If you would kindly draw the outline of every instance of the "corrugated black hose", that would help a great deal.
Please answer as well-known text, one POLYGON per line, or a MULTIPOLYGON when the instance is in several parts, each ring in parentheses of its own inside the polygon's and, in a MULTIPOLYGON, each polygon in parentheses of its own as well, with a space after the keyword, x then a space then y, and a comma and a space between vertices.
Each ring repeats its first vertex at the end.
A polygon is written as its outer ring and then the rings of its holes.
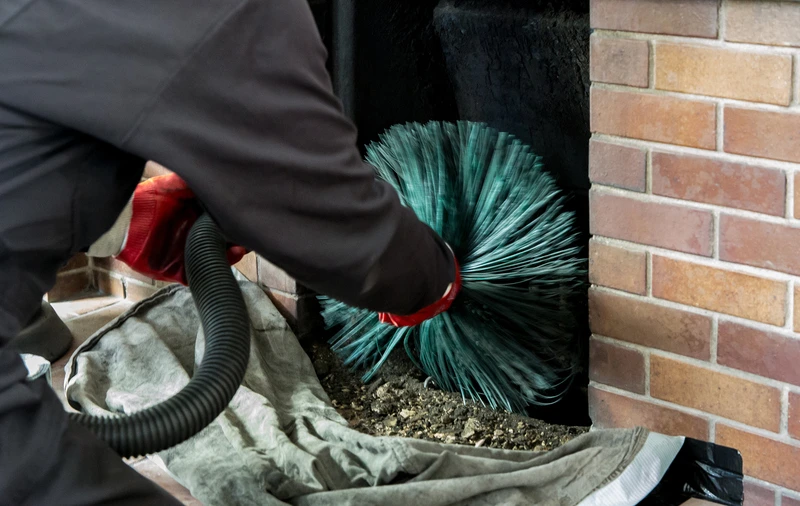
POLYGON ((185 252, 186 269, 189 286, 197 308, 206 339, 204 355, 192 378, 182 390, 164 402, 128 416, 102 417, 72 413, 71 419, 83 425, 108 444, 122 457, 136 457, 161 451, 187 440, 211 423, 228 405, 242 382, 249 358, 250 342, 250 330, 249 319, 244 299, 226 257, 227 244, 219 229, 208 214, 203 214, 196 222, 188 235, 185 252))

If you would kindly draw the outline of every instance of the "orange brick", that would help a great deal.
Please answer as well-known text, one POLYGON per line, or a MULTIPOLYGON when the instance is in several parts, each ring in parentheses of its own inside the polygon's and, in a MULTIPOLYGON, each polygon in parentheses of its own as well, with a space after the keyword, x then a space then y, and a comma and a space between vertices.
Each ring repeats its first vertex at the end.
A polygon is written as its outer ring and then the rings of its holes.
POLYGON ((744 481, 744 501, 743 506, 774 506, 775 502, 775 492, 772 490, 758 485, 749 481, 744 481))
POLYGON ((755 266, 796 275, 800 275, 800 257, 797 253, 800 249, 800 228, 795 228, 773 223, 727 215, 721 215, 720 220, 720 259, 727 261, 755 266))
POLYGON ((665 307, 646 301, 609 293, 592 288, 589 292, 590 322, 592 330, 595 334, 701 359, 708 359, 710 355, 711 318, 705 316, 665 307))
POLYGON ((716 443, 739 450, 743 456, 744 474, 772 483, 795 490, 800 490, 800 447, 791 445, 744 431, 719 423, 716 428, 716 443))
POLYGON ((724 148, 726 152, 800 163, 800 114, 764 111, 745 109, 727 106, 724 111, 724 148))
POLYGON ((720 321, 718 331, 718 364, 738 369, 765 377, 793 384, 800 385, 800 368, 796 365, 800 363, 800 339, 789 338, 777 333, 767 332, 731 322, 720 321))
POLYGON ((590 9, 591 28, 627 31, 715 38, 718 32, 716 0, 591 0, 590 9))
POLYGON ((590 230, 591 234, 629 241, 679 251, 707 256, 711 256, 711 243, 713 219, 710 211, 693 209, 682 206, 645 201, 607 193, 593 189, 590 193, 590 230))
POLYGON ((258 282, 257 257, 253 251, 243 257, 241 261, 234 265, 247 279, 253 282, 258 282))
POLYGON ((785 321, 786 283, 762 278, 746 274, 666 258, 654 255, 653 261, 652 290, 655 297, 782 327, 785 321))
POLYGON ((777 432, 780 428, 781 414, 781 392, 776 388, 746 380, 710 369, 655 355, 650 356, 650 395, 653 397, 721 416, 753 426, 777 432))
POLYGON ((644 295, 646 291, 646 253, 639 251, 634 251, 605 244, 592 239, 589 245, 589 279, 592 284, 613 288, 633 293, 644 295))
POLYGON ((784 46, 800 46, 800 4, 791 1, 751 0, 728 0, 726 6, 727 10, 725 39, 731 41, 784 46))
POLYGON ((653 152, 652 157, 652 190, 653 194, 753 211, 783 217, 785 210, 786 177, 783 171, 700 156, 653 152))
POLYGON ((800 440, 800 393, 791 392, 789 396, 788 431, 791 437, 800 440))
POLYGON ((605 90, 593 87, 591 93, 591 131, 620 136, 712 150, 716 148, 716 108, 714 103, 641 93, 605 90))
POLYGON ((645 376, 644 357, 641 352, 605 342, 592 338, 590 342, 589 375, 590 380, 633 392, 641 394, 645 394, 645 376))
POLYGON ((589 175, 592 182, 641 192, 645 192, 646 178, 646 152, 642 149, 594 140, 590 140, 589 162, 589 175))
POLYGON ((705 419, 651 403, 644 399, 635 399, 601 390, 594 387, 589 387, 589 403, 590 417, 594 425, 599 428, 626 428, 645 427, 651 430, 665 435, 684 436, 702 440, 708 440, 708 423, 705 419))
POLYGON ((714 47, 667 43, 656 43, 655 48, 655 87, 664 90, 784 105, 790 105, 792 94, 792 56, 783 54, 767 54, 714 47))
POLYGON ((647 41, 640 40, 600 37, 592 33, 590 51, 590 78, 592 82, 600 82, 627 85, 639 87, 647 87, 649 83, 649 46, 647 41))

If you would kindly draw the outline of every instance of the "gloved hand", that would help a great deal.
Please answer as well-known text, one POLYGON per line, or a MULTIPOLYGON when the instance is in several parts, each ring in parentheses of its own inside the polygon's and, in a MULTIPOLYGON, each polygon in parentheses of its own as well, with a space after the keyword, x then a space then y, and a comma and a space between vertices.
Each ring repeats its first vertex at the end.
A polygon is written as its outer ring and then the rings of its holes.
MULTIPOLYGON (((178 282, 187 285, 184 260, 184 250, 188 233, 202 211, 194 194, 185 182, 175 173, 151 178, 139 184, 134 193, 132 203, 132 215, 125 244, 117 258, 136 271, 157 280, 178 282)), ((227 256, 228 262, 232 265, 240 261, 247 252, 243 247, 233 246, 228 249, 227 256)))
POLYGON ((411 315, 394 315, 387 313, 378 313, 379 320, 383 323, 394 325, 396 327, 410 327, 418 325, 448 310, 460 292, 462 285, 460 270, 457 260, 454 257, 455 273, 455 279, 448 287, 444 295, 439 300, 415 313, 411 315))

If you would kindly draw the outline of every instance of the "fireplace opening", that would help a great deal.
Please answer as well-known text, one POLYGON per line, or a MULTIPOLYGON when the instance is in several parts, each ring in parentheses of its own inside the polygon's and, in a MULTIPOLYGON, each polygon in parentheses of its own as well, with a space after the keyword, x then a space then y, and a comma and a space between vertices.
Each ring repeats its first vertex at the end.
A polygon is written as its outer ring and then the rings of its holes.
MULTIPOLYGON (((352 4, 352 0, 334 0, 329 4, 312 1, 323 36, 332 53, 330 60, 334 86, 359 130, 359 145, 364 147, 395 123, 464 120, 484 122, 497 129, 516 135, 544 159, 545 167, 570 198, 568 206, 576 215, 584 257, 588 255, 588 209, 589 87, 589 0, 423 0, 411 3, 394 0, 376 0, 352 4), (350 19, 342 18, 341 6, 350 19), (349 30, 353 40, 345 40, 349 30)), ((553 423, 589 426, 587 393, 588 377, 588 309, 583 299, 579 308, 579 339, 581 347, 581 370, 569 393, 558 404, 545 408, 531 409, 529 415, 553 423)))

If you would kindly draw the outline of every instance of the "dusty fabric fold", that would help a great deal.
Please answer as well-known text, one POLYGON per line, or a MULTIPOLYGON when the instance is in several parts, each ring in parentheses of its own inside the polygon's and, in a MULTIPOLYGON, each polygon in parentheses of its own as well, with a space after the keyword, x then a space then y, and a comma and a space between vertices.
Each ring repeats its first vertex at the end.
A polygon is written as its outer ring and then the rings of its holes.
MULTIPOLYGON (((555 450, 543 453, 499 450, 442 444, 410 439, 369 436, 350 429, 345 419, 336 412, 317 378, 311 362, 287 324, 265 294, 254 284, 239 278, 252 323, 251 357, 245 380, 228 408, 208 427, 188 441, 152 457, 206 505, 405 505, 578 505, 595 491, 614 483, 645 446, 649 433, 644 429, 592 431, 555 450)), ((130 413, 163 401, 184 386, 202 355, 204 339, 189 289, 175 284, 140 303, 88 339, 71 358, 66 369, 67 397, 73 406, 91 414, 130 413)), ((652 474, 652 486, 644 485, 645 494, 661 478, 652 474)))

